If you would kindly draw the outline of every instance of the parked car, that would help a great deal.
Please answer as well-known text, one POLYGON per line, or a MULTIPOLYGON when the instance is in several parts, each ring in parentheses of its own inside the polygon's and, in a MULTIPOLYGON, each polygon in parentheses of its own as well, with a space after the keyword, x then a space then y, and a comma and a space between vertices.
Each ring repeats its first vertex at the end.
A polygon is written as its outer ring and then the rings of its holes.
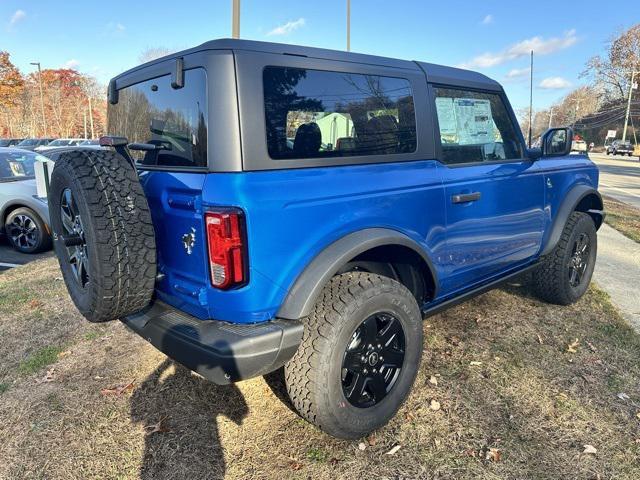
POLYGON ((36 185, 34 171, 34 163, 39 159, 43 159, 40 155, 20 149, 12 148, 2 148, 0 154, 0 233, 4 234, 15 249, 23 253, 36 253, 50 248, 51 242, 47 199, 38 197, 36 193, 36 185))
POLYGON ((5 139, 0 139, 0 147, 10 147, 16 145, 22 141, 24 139, 16 138, 3 138, 5 139))
POLYGON ((51 138, 26 138, 14 146, 24 150, 29 150, 34 151, 37 147, 44 146, 48 144, 55 139, 51 138))
POLYGON ((587 143, 583 140, 573 140, 572 144, 571 151, 576 152, 582 153, 586 153, 587 151, 587 143))
POLYGON ((100 146, 99 139, 85 139, 80 143, 77 145, 84 146, 100 146))
POLYGON ((613 154, 614 155, 619 155, 617 154, 632 156, 633 152, 633 147, 629 141, 615 140, 607 147, 606 152, 607 155, 613 154))
POLYGON ((79 138, 65 138, 61 139, 57 139, 50 142, 45 145, 42 145, 35 148, 36 151, 43 152, 58 147, 75 146, 79 145, 86 140, 85 139, 79 138))
POLYGON ((534 293, 550 302, 566 306, 578 300, 587 290, 596 260, 597 232, 605 215, 598 187, 598 168, 585 156, 570 156, 572 129, 552 128, 543 135, 540 149, 528 149, 501 84, 479 73, 439 65, 303 47, 238 40, 218 40, 159 59, 117 76, 109 84, 108 130, 120 136, 100 139, 111 150, 65 152, 55 162, 49 195, 56 252, 69 293, 81 313, 93 323, 119 319, 166 354, 216 383, 225 384, 283 368, 290 400, 301 416, 335 437, 356 439, 384 425, 400 407, 414 382, 424 347, 422 318, 529 272, 534 293))

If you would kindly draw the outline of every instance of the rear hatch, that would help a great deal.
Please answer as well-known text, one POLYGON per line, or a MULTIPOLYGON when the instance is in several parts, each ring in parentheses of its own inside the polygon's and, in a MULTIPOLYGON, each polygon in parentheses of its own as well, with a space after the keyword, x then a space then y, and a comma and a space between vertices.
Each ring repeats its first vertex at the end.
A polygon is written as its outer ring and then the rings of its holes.
POLYGON ((160 277, 156 287, 158 298, 199 318, 208 318, 206 291, 209 286, 209 274, 202 202, 202 189, 207 172, 207 131, 208 125, 206 73, 202 67, 185 70, 183 86, 175 89, 171 74, 160 76, 119 89, 117 103, 109 106, 109 132, 126 137, 131 142, 146 144, 131 152, 139 166, 140 178, 150 206, 156 237, 158 266, 160 277))

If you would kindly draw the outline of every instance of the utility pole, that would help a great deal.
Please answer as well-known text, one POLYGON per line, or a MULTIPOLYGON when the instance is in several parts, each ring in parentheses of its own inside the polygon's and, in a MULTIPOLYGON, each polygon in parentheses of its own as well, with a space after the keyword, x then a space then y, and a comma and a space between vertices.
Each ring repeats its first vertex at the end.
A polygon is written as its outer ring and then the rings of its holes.
POLYGON ((629 89, 628 100, 623 131, 622 142, 626 142, 627 125, 629 120, 631 103, 632 93, 634 88, 634 84, 635 74, 640 72, 632 71, 631 77, 631 81, 629 89))
POLYGON ((85 111, 83 115, 84 125, 84 139, 86 139, 88 138, 87 133, 87 115, 85 111))
POLYGON ((92 103, 91 92, 87 92, 88 101, 89 117, 90 122, 91 138, 93 139, 97 138, 95 136, 94 125, 94 121, 92 109, 92 103))
POLYGON ((41 71, 41 66, 40 62, 30 62, 31 65, 37 66, 38 72, 39 84, 40 98, 42 118, 43 123, 44 135, 46 138, 47 134, 47 127, 44 107, 43 92, 42 78, 41 71))
POLYGON ((550 129, 552 126, 553 110, 553 106, 550 107, 549 117, 548 128, 550 129))
POLYGON ((232 38, 236 39, 240 39, 240 0, 232 0, 232 38))
POLYGON ((531 148, 532 142, 532 105, 533 99, 532 101, 533 93, 533 57, 535 51, 531 50, 530 69, 530 94, 529 117, 529 122, 528 143, 528 147, 531 148))
POLYGON ((346 49, 349 53, 350 49, 350 28, 351 6, 351 0, 347 0, 347 4, 346 21, 347 25, 346 26, 346 49))

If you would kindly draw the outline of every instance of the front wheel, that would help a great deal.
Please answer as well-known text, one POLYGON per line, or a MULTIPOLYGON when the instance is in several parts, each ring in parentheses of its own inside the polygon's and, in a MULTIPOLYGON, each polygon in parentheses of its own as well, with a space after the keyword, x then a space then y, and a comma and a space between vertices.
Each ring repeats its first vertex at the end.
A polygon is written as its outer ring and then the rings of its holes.
POLYGON ((335 276, 324 289, 311 314, 304 319, 305 327, 302 342, 295 355, 285 366, 285 380, 291 401, 301 416, 332 436, 347 439, 359 438, 384 425, 393 417, 407 396, 415 379, 421 359, 423 334, 421 314, 415 299, 405 286, 391 279, 373 274, 352 272, 335 276))
POLYGON ((17 251, 28 254, 40 252, 50 248, 51 244, 51 238, 44 222, 39 215, 29 208, 22 207, 14 210, 7 216, 5 223, 5 231, 8 239, 11 244, 17 251))
POLYGON ((547 255, 533 275, 533 287, 538 296, 547 302, 562 305, 572 304, 582 297, 588 288, 594 270, 597 252, 597 236, 594 222, 588 214, 581 212, 573 212, 566 223, 559 241, 551 253, 547 255))

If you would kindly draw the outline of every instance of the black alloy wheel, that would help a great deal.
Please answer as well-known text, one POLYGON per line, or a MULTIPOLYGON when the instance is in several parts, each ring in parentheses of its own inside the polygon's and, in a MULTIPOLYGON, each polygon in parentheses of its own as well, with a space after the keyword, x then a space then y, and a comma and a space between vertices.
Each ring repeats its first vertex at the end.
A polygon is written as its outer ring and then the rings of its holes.
POLYGON ((405 335, 401 324, 391 313, 376 313, 368 318, 356 329, 344 354, 342 366, 342 386, 345 397, 353 405, 359 408, 368 408, 380 402, 393 388, 403 367, 405 354, 405 335))
POLYGON ((63 230, 62 240, 66 249, 69 263, 75 279, 80 287, 84 288, 89 281, 88 257, 87 247, 83 225, 74 196, 71 189, 67 188, 63 190, 60 203, 60 211, 63 230))
POLYGON ((22 251, 26 251, 35 249, 40 240, 40 238, 43 233, 39 229, 35 220, 25 213, 21 213, 12 217, 10 222, 5 227, 11 242, 16 248, 22 251))
POLYGON ((589 236, 585 233, 581 233, 575 240, 572 249, 572 251, 569 262, 569 282, 572 287, 577 287, 581 282, 587 269, 590 252, 590 247, 589 236))

